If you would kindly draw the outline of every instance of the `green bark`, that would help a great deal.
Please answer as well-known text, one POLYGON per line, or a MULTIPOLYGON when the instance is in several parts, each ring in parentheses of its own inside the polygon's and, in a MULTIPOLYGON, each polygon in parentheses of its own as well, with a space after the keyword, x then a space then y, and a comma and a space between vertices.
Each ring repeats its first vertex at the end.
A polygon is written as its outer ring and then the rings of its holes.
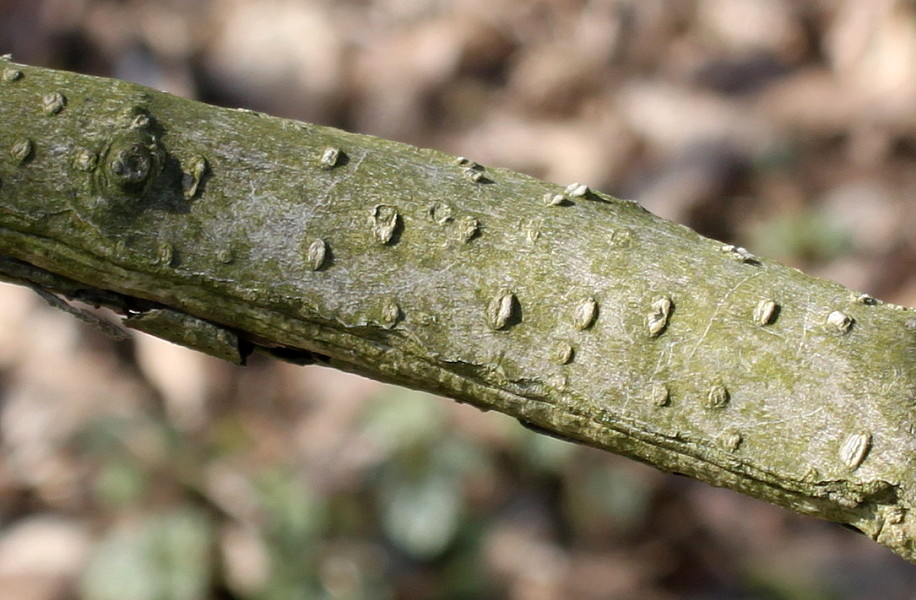
POLYGON ((7 280, 116 309, 129 325, 239 363, 253 349, 298 362, 315 361, 506 413, 537 429, 749 494, 814 516, 850 524, 911 561, 916 561, 916 351, 916 312, 880 302, 709 239, 648 213, 639 206, 575 185, 565 189, 526 176, 394 142, 242 111, 214 107, 122 82, 0 62, 0 271, 7 280))

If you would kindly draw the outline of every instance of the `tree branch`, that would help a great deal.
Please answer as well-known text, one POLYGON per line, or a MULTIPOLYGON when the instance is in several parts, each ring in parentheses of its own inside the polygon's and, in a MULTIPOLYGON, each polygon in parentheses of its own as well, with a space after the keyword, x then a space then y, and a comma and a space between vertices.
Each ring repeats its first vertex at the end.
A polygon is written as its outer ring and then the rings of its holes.
POLYGON ((631 457, 825 519, 848 523, 911 561, 916 561, 916 355, 913 343, 916 315, 709 239, 647 213, 641 207, 574 184, 564 189, 520 174, 385 140, 189 101, 128 83, 18 65, 0 62, 0 253, 3 278, 62 296, 111 307, 126 317, 125 324, 239 363, 254 349, 300 363, 315 361, 506 413, 539 430, 631 457))

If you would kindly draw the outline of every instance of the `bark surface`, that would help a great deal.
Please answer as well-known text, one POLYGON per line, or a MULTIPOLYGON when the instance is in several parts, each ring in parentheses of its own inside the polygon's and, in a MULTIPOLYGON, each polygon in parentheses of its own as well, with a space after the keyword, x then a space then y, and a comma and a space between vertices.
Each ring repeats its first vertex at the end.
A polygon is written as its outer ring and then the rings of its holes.
POLYGON ((623 201, 575 184, 565 188, 430 150, 245 111, 213 107, 127 83, 19 65, 0 59, 0 272, 3 278, 55 295, 115 309, 127 325, 241 364, 255 349, 299 363, 318 362, 513 415, 528 426, 854 527, 916 563, 916 312, 880 302, 713 240, 649 214, 634 202, 623 201))

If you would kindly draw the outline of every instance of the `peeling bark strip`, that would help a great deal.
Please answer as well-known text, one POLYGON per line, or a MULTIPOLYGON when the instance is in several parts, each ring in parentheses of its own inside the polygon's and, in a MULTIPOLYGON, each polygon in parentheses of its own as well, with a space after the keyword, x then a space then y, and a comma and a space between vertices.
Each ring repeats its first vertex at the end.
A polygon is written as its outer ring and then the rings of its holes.
POLYGON ((313 360, 508 413, 537 428, 827 519, 848 523, 916 562, 916 329, 913 311, 867 301, 834 283, 818 280, 656 218, 637 205, 576 185, 564 189, 529 177, 397 143, 243 111, 211 107, 127 83, 22 66, 3 59, 0 63, 0 267, 3 278, 49 292, 115 308, 131 326, 239 363, 254 348, 301 364, 313 360), (566 198, 560 211, 544 198, 566 198))

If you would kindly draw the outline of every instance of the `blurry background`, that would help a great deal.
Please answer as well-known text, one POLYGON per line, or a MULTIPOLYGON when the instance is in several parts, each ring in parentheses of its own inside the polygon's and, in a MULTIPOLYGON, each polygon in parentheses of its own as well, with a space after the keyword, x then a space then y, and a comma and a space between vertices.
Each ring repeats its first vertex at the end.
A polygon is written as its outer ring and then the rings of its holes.
MULTIPOLYGON (((138 334, 133 342, 115 344, 23 290, 4 285, 0 289, 0 597, 5 600, 336 599, 447 599, 580 600, 607 598, 913 599, 916 595, 916 568, 850 531, 614 457, 530 433, 506 417, 315 367, 301 368, 257 358, 240 369, 138 334)), ((159 0, 1 0, 0 50, 23 62, 127 79, 208 102, 332 125, 465 155, 487 165, 508 167, 565 185, 573 180, 642 203, 654 212, 711 236, 900 304, 916 305, 916 4, 910 1, 748 0, 159 0)))

